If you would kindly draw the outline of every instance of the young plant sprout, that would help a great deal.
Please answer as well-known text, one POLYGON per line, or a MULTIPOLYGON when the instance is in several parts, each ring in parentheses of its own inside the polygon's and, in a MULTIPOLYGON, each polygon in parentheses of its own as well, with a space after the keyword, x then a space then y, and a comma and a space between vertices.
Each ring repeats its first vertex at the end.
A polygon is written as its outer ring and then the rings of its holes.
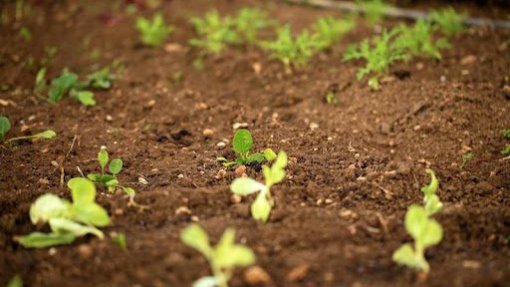
POLYGON ((386 4, 385 6, 384 0, 357 0, 358 5, 365 11, 365 17, 371 25, 381 21, 384 16, 384 11, 386 8, 386 4))
POLYGON ((256 198, 251 207, 251 213, 253 218, 262 222, 267 222, 274 204, 270 191, 272 186, 282 181, 286 177, 285 168, 287 165, 287 156, 284 151, 280 151, 275 161, 271 167, 263 166, 263 174, 265 178, 265 184, 259 182, 248 177, 243 177, 235 179, 230 186, 231 191, 235 194, 242 196, 246 196, 254 193, 258 193, 256 198))
POLYGON ((270 57, 279 60, 286 66, 294 65, 299 66, 304 66, 321 47, 322 43, 317 42, 312 34, 305 30, 295 37, 292 36, 290 26, 287 25, 277 30, 277 36, 274 40, 263 43, 261 47, 270 53, 270 57))
POLYGON ((429 265, 425 258, 425 249, 437 244, 442 240, 443 232, 441 225, 435 220, 429 217, 429 215, 425 208, 417 205, 411 205, 408 210, 405 216, 405 227, 407 232, 411 235, 414 240, 414 249, 411 244, 407 243, 403 245, 394 252, 392 258, 396 263, 421 270, 426 273, 428 273, 430 269, 429 265))
POLYGON ((429 185, 424 186, 421 190, 424 194, 424 206, 426 211, 429 216, 441 211, 443 205, 439 198, 436 194, 439 186, 439 182, 433 170, 431 169, 427 169, 426 172, 430 175, 431 179, 429 185))
POLYGON ((319 43, 318 45, 322 50, 328 49, 336 42, 340 40, 344 34, 353 29, 355 25, 354 21, 350 20, 339 20, 332 17, 324 17, 316 20, 316 21, 313 25, 314 36, 315 40, 319 43))
POLYGON ((230 44, 234 44, 239 42, 239 36, 233 28, 233 20, 229 17, 222 18, 217 11, 211 11, 205 14, 204 18, 194 17, 190 20, 198 35, 198 38, 191 39, 189 43, 191 46, 199 48, 206 54, 213 54, 217 55, 221 53, 226 46, 230 44))
POLYGON ((430 20, 438 26, 442 33, 449 37, 453 36, 457 34, 464 29, 463 22, 466 16, 458 13, 451 7, 442 10, 434 11, 430 14, 430 20))
POLYGON ((7 287, 23 287, 23 282, 20 276, 19 275, 15 275, 9 282, 7 285, 7 287))
MULTIPOLYGON (((50 139, 55 137, 56 133, 52 130, 45 130, 47 131, 40 132, 32 135, 26 136, 21 136, 12 138, 5 140, 5 144, 17 141, 28 140, 32 141, 32 142, 44 139, 50 139)), ((5 136, 9 131, 11 127, 10 123, 7 117, 1 116, 0 117, 0 142, 4 142, 5 136)))
POLYGON ((233 27, 239 36, 240 40, 241 41, 249 45, 253 45, 257 43, 258 39, 258 34, 259 30, 268 27, 272 22, 269 20, 266 12, 260 9, 256 8, 242 8, 238 13, 236 17, 232 20, 233 27))
POLYGON ((432 25, 428 20, 420 19, 411 27, 404 25, 398 27, 400 34, 395 40, 395 44, 400 46, 407 50, 410 55, 414 57, 426 57, 438 59, 442 59, 441 52, 442 49, 446 49, 451 47, 447 39, 445 38, 440 38, 434 42, 433 37, 433 32, 434 30, 432 25))
POLYGON ((38 72, 36 76, 34 88, 34 93, 38 94, 40 93, 47 88, 46 79, 46 68, 41 68, 38 72))
POLYGON ((504 139, 509 140, 510 140, 510 129, 505 129, 502 131, 502 135, 504 139))
POLYGON ((510 144, 506 144, 504 148, 501 152, 501 154, 506 156, 510 155, 510 144))
POLYGON ((166 38, 174 31, 174 27, 165 24, 165 21, 161 13, 154 15, 152 21, 141 17, 137 18, 136 27, 141 35, 141 39, 142 43, 148 46, 154 47, 158 47, 162 45, 166 38))
POLYGON ((246 267, 252 265, 255 261, 255 256, 252 250, 243 245, 235 244, 235 229, 228 228, 223 234, 220 240, 216 246, 211 246, 209 240, 207 233, 197 224, 192 224, 181 231, 181 241, 185 244, 195 249, 204 255, 209 262, 213 275, 201 278, 194 283, 192 287, 228 287, 228 283, 231 278, 236 267, 246 267))
POLYGON ((94 182, 107 189, 111 193, 112 193, 119 188, 125 193, 126 193, 129 199, 129 204, 136 206, 143 207, 135 202, 134 198, 135 198, 136 193, 134 189, 129 187, 122 186, 119 182, 117 176, 122 170, 123 166, 123 161, 119 158, 114 159, 110 161, 108 152, 105 146, 102 146, 98 154, 97 159, 99 163, 101 169, 101 173, 89 173, 87 176, 88 179, 94 182), (109 167, 107 172, 106 167, 109 167))
POLYGON ((397 36, 400 30, 396 29, 392 29, 391 31, 385 31, 380 35, 374 37, 370 40, 366 39, 360 44, 358 48, 354 47, 350 47, 344 54, 344 61, 348 61, 358 59, 364 59, 366 62, 365 67, 359 69, 356 75, 359 81, 365 76, 371 74, 372 74, 367 84, 374 90, 379 89, 379 78, 383 75, 388 74, 390 65, 399 60, 407 60, 410 56, 407 52, 405 47, 393 41, 397 36))
POLYGON ((245 129, 238 129, 234 135, 232 145, 233 150, 236 154, 237 158, 233 161, 229 161, 224 157, 218 157, 216 161, 222 162, 225 167, 231 167, 237 165, 247 165, 253 163, 261 163, 265 160, 271 161, 276 158, 275 152, 270 149, 266 149, 263 153, 250 153, 251 149, 253 145, 253 138, 249 130, 245 129))
POLYGON ((94 235, 101 239, 105 238, 103 232, 97 228, 106 226, 111 222, 106 210, 95 202, 96 190, 94 184, 90 181, 84 178, 73 178, 68 183, 68 187, 71 191, 72 203, 53 194, 45 194, 39 197, 32 205, 30 209, 30 217, 31 221, 34 225, 48 223, 51 229, 51 233, 34 232, 24 236, 17 237, 16 240, 25 247, 30 248, 42 248, 57 245, 72 243, 77 238, 89 234, 94 235))
POLYGON ((110 67, 105 67, 101 69, 88 75, 86 80, 84 84, 85 86, 96 89, 101 89, 106 90, 111 88, 112 86, 113 81, 115 78, 110 72, 110 67))
POLYGON ((470 151, 468 151, 462 154, 462 162, 460 166, 461 169, 463 169, 466 163, 474 158, 474 156, 472 152, 470 151))

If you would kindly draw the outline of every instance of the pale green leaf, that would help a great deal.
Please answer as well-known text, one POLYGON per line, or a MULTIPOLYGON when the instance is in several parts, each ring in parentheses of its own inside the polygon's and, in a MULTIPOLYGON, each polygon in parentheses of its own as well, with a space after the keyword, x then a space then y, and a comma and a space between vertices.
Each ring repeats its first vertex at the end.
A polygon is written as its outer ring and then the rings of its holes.
POLYGON ((71 96, 79 101, 82 105, 89 106, 95 106, 96 104, 95 98, 94 97, 94 93, 90 91, 83 90, 81 91, 72 92, 71 95, 71 96))
POLYGON ((51 246, 59 245, 68 244, 72 243, 75 239, 75 235, 68 233, 61 234, 53 233, 49 233, 33 232, 33 233, 23 236, 18 237, 17 240, 21 245, 27 248, 43 248, 51 246))
POLYGON ((429 185, 422 187, 421 191, 425 194, 425 201, 428 199, 426 198, 436 193, 438 189, 439 183, 433 170, 431 169, 426 169, 427 174, 429 174, 431 178, 429 185))
POLYGON ((425 248, 429 247, 430 246, 438 244, 442 239, 443 235, 443 230, 441 226, 436 220, 432 219, 430 219, 427 223, 424 233, 418 242, 419 243, 425 248))
POLYGON ((104 170, 109 160, 109 155, 106 149, 106 147, 102 146, 99 153, 98 154, 98 159, 101 169, 104 170))
POLYGON ((251 208, 252 217, 256 220, 257 220, 261 221, 265 223, 268 219, 272 208, 266 197, 265 193, 262 192, 258 194, 258 195, 254 202, 252 203, 251 208))
POLYGON ((85 205, 89 204, 94 202, 96 194, 96 189, 94 183, 87 179, 78 177, 72 179, 68 181, 68 187, 71 191, 73 202, 73 204, 78 206, 85 205))
POLYGON ((217 266, 224 268, 245 267, 251 265, 255 262, 255 256, 252 250, 244 246, 240 245, 233 245, 229 247, 229 249, 224 251, 220 253, 217 253, 218 257, 215 256, 217 266))
POLYGON ((109 167, 110 172, 114 175, 117 175, 122 169, 123 165, 123 161, 119 158, 115 159, 114 159, 110 162, 109 167))
POLYGON ((277 155, 272 149, 268 148, 264 150, 264 156, 267 161, 272 161, 276 159, 277 157, 277 155))
POLYGON ((33 140, 45 139, 49 139, 53 138, 57 135, 55 131, 51 130, 47 130, 30 136, 33 140))
POLYGON ((197 224, 192 224, 187 227, 181 232, 181 238, 182 242, 191 247, 199 251, 205 256, 209 258, 211 254, 212 249, 209 243, 209 239, 207 233, 197 224))
POLYGON ((423 207, 416 205, 411 205, 408 210, 405 216, 405 227, 407 231, 416 241, 420 239, 423 235, 423 233, 429 219, 427 213, 423 207))
POLYGON ((79 237, 88 234, 92 234, 96 236, 101 239, 105 238, 104 237, 103 233, 98 229, 94 227, 80 224, 68 219, 62 218, 54 218, 49 220, 49 224, 53 232, 57 234, 71 234, 75 237, 79 237))
POLYGON ((77 204, 73 205, 72 209, 73 219, 80 222, 90 225, 101 227, 109 225, 110 220, 107 211, 102 207, 96 203, 86 203, 79 205, 77 204))
POLYGON ((62 199, 55 195, 51 194, 44 194, 36 199, 36 201, 31 205, 30 212, 30 219, 33 224, 44 223, 48 222, 51 218, 64 217, 69 216, 70 212, 70 208, 71 204, 66 200, 62 199))
POLYGON ((243 196, 247 195, 267 189, 265 185, 250 178, 246 177, 242 177, 240 178, 236 178, 232 183, 230 187, 231 191, 235 194, 243 196))
POLYGON ((427 213, 429 216, 434 214, 442 210, 443 205, 440 201, 440 200, 438 196, 434 194, 433 193, 430 197, 429 195, 425 203, 425 209, 427 213))
POLYGON ((404 244, 394 252, 392 256, 392 260, 399 264, 410 266, 414 266, 415 264, 415 253, 413 249, 410 244, 404 244))

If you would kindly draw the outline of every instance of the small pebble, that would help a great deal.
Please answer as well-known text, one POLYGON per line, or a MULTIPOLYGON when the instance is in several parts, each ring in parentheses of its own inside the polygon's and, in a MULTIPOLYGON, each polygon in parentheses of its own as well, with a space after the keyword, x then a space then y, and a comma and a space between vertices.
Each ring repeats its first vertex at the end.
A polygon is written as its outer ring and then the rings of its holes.
POLYGON ((222 141, 220 143, 219 141, 216 145, 217 148, 222 149, 226 147, 226 143, 222 141))
POLYGON ((310 123, 310 124, 309 126, 312 131, 313 131, 319 128, 319 125, 316 123, 310 123))
POLYGON ((235 170, 235 174, 238 176, 243 176, 246 172, 247 169, 245 165, 242 165, 238 166, 235 170))
POLYGON ((203 135, 207 137, 212 136, 214 134, 214 130, 207 128, 203 130, 203 135))
POLYGON ((240 128, 247 128, 249 126, 248 123, 244 122, 245 123, 234 123, 232 127, 233 127, 234 130, 236 130, 240 128))
POLYGON ((78 247, 78 251, 80 255, 83 259, 89 259, 91 258, 93 254, 93 250, 90 246, 86 244, 83 244, 78 247))
POLYGON ((253 266, 249 268, 244 272, 244 278, 247 283, 251 285, 269 284, 272 280, 268 273, 265 270, 258 266, 253 266))
POLYGON ((184 175, 183 174, 180 174, 176 177, 180 179, 184 178, 184 175))

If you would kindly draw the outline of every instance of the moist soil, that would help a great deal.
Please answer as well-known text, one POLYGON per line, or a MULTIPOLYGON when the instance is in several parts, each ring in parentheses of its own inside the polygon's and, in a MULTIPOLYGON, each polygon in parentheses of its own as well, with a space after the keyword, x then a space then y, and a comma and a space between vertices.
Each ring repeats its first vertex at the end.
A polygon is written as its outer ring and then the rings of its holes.
MULTIPOLYGON (((206 229, 214 243, 228 226, 236 228, 238 240, 255 250, 258 264, 273 280, 265 286, 508 286, 510 279, 510 208, 510 161, 500 154, 506 143, 500 132, 510 126, 510 32, 485 28, 469 28, 452 40, 453 48, 445 52, 441 61, 421 59, 393 66, 380 91, 372 92, 363 81, 356 81, 355 74, 362 62, 343 63, 341 54, 347 46, 373 34, 373 28, 361 23, 330 51, 316 57, 305 67, 289 71, 258 49, 232 47, 219 56, 206 58, 202 72, 191 66, 198 53, 185 44, 195 35, 188 19, 214 8, 226 15, 246 6, 260 6, 282 23, 292 23, 297 32, 318 17, 339 13, 266 1, 193 1, 165 1, 161 8, 167 20, 178 28, 167 40, 172 49, 152 49, 141 46, 134 24, 136 18, 119 12, 126 8, 109 1, 35 2, 32 14, 20 24, 0 27, 0 76, 2 87, 0 113, 10 118, 13 127, 8 138, 52 128, 59 134, 55 139, 33 143, 25 142, 0 148, 0 285, 4 286, 17 273, 28 286, 190 286, 193 281, 210 273, 206 259, 180 242, 179 232, 194 220, 206 229), (36 250, 23 248, 12 238, 48 227, 31 225, 28 213, 31 202, 46 192, 69 198, 65 182, 73 177, 97 171, 96 154, 105 144, 113 157, 121 157, 126 165, 119 178, 124 184, 136 188, 138 203, 149 206, 145 211, 128 205, 125 196, 100 190, 97 201, 108 210, 113 220, 103 240, 87 236, 70 245, 36 250), (290 157, 286 180, 274 187, 275 208, 267 225, 258 223, 250 217, 249 208, 253 198, 245 198, 238 203, 230 197, 229 184, 238 175, 230 169, 223 173, 216 156, 234 157, 229 147, 235 123, 245 123, 254 135, 256 151, 269 147, 287 152, 290 157), (408 205, 422 202, 421 187, 429 182, 425 168, 434 168, 440 181, 439 195, 446 207, 436 218, 444 228, 444 241, 426 251, 432 273, 427 277, 393 263, 390 256, 401 244, 410 241, 402 223, 408 205), (59 48, 54 64, 49 67, 49 77, 57 76, 65 66, 83 76, 95 65, 102 66, 117 62, 122 67, 112 89, 96 93, 97 106, 87 108, 68 98, 54 106, 36 97, 32 91, 36 68, 26 64, 27 58, 42 59, 46 45, 59 48), (111 241, 114 232, 126 234, 128 247, 125 251, 111 241), (32 40, 27 44, 17 34, 22 25, 31 28, 32 40), (339 100, 336 106, 325 103, 324 94, 333 88, 339 100), (471 149, 474 158, 462 165, 462 154, 471 149), (185 75, 180 83, 172 80, 177 71, 185 75), (90 57, 94 47, 102 51, 96 59, 90 57), (226 148, 217 147, 220 141, 228 142, 226 148)), ((249 286, 240 269, 231 282, 231 286, 249 286)), ((247 175, 261 179, 258 166, 247 167, 247 175)), ((390 27, 398 22, 389 19, 381 24, 390 27)), ((153 11, 145 10, 141 15, 151 15, 153 11)))

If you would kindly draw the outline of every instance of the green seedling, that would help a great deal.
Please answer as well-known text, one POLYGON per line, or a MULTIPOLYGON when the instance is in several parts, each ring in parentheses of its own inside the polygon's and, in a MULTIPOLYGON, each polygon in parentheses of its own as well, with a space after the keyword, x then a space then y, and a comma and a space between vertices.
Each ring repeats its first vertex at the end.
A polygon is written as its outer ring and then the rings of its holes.
POLYGON ((461 162, 460 168, 463 169, 466 163, 474 158, 474 156, 472 152, 470 151, 466 151, 468 152, 463 153, 461 158, 462 160, 462 164, 461 162))
POLYGON ((237 158, 233 161, 229 161, 224 157, 218 157, 216 161, 222 162, 225 167, 231 167, 237 165, 247 165, 253 163, 261 163, 265 160, 271 161, 276 157, 274 152, 270 149, 266 149, 263 153, 250 153, 253 146, 253 138, 249 130, 245 129, 240 129, 235 132, 232 143, 233 150, 236 154, 237 158))
POLYGON ((299 35, 293 38, 290 27, 288 25, 278 29, 276 39, 262 43, 262 48, 270 53, 270 57, 279 60, 286 66, 294 65, 297 66, 304 66, 321 47, 322 43, 316 41, 313 35, 306 30, 302 31, 299 35))
POLYGON ((433 32, 434 30, 432 25, 428 20, 420 19, 411 27, 404 25, 402 25, 397 28, 400 32, 399 36, 395 40, 395 45, 402 47, 413 57, 425 57, 438 59, 442 59, 441 50, 446 49, 451 47, 447 39, 445 38, 440 38, 434 41, 433 38, 433 32))
POLYGON ((127 250, 127 241, 126 237, 124 233, 116 233, 111 239, 113 243, 120 247, 121 249, 126 250, 127 250))
POLYGON ((323 50, 328 49, 335 43, 339 41, 345 33, 353 29, 355 25, 354 21, 350 20, 339 20, 332 17, 324 17, 316 20, 316 21, 313 25, 314 38, 318 43, 319 48, 323 50))
POLYGON ((88 179, 97 184, 108 190, 108 192, 113 193, 119 188, 128 196, 130 205, 136 206, 144 208, 145 207, 136 203, 134 199, 136 194, 135 190, 133 188, 122 186, 118 180, 117 175, 121 172, 123 167, 123 163, 122 159, 118 158, 114 159, 110 161, 108 152, 105 146, 102 146, 98 154, 97 158, 102 173, 89 173, 87 176, 88 179))
POLYGON ((414 240, 414 247, 408 243, 403 245, 394 252, 392 258, 396 263, 420 270, 428 274, 430 267, 425 258, 425 249, 437 244, 442 240, 443 232, 441 225, 435 220, 430 218, 425 208, 417 205, 411 205, 408 210, 405 216, 405 227, 407 232, 411 235, 414 240))
POLYGON ((29 42, 30 41, 32 37, 32 33, 30 31, 27 27, 22 27, 19 32, 19 34, 21 37, 25 42, 29 42))
POLYGON ((1 116, 0 117, 0 142, 3 142, 4 139, 6 134, 8 133, 11 127, 10 122, 7 117, 1 116))
POLYGON ((510 155, 510 144, 506 144, 505 148, 501 151, 501 154, 506 156, 510 155))
POLYGON ((161 46, 168 36, 174 31, 174 26, 166 25, 162 14, 156 14, 151 21, 147 19, 140 17, 137 19, 136 26, 141 35, 141 41, 146 45, 153 47, 157 47, 161 46))
POLYGON ((467 15, 459 14, 451 7, 445 9, 434 11, 430 13, 430 17, 431 21, 437 25, 443 34, 449 37, 453 36, 457 34, 462 31, 464 27, 463 22, 467 15))
POLYGON ((251 194, 258 193, 256 198, 251 207, 251 213, 253 218, 262 222, 267 222, 274 204, 270 191, 272 186, 282 181, 286 177, 285 168, 287 165, 287 156, 284 151, 280 151, 275 161, 271 167, 263 166, 263 174, 265 178, 265 184, 259 182, 248 177, 243 177, 235 179, 230 186, 231 191, 235 194, 242 196, 246 196, 251 194))
POLYGON ((216 246, 211 246, 209 240, 207 233, 197 224, 192 224, 181 231, 181 241, 185 244, 199 251, 209 261, 213 276, 206 276, 194 282, 193 287, 228 287, 228 283, 232 277, 235 267, 246 267, 255 263, 255 256, 252 250, 243 245, 235 244, 235 230, 229 227, 223 234, 220 240, 216 246))
POLYGON ((502 137, 507 140, 510 140, 510 129, 504 129, 502 132, 502 137))
POLYGON ((23 287, 23 282, 20 276, 18 275, 16 275, 8 282, 7 287, 23 287))
POLYGON ((389 73, 389 67, 395 62, 402 60, 408 60, 410 57, 405 48, 401 45, 392 41, 398 36, 399 30, 393 28, 390 32, 384 31, 381 35, 373 37, 372 39, 366 39, 362 41, 358 48, 350 46, 344 54, 344 61, 348 61, 358 59, 363 59, 367 62, 364 67, 358 70, 356 76, 359 81, 367 75, 372 74, 367 84, 374 90, 379 89, 379 79, 381 76, 389 73))
POLYGON ((38 72, 36 76, 34 88, 34 93, 39 94, 44 90, 47 88, 46 79, 46 68, 41 68, 38 72))
POLYGON ((365 17, 371 25, 379 22, 383 19, 386 6, 384 2, 384 0, 356 0, 357 4, 364 10, 365 17))
POLYGON ((439 182, 433 170, 431 169, 427 169, 426 172, 430 175, 431 179, 429 185, 424 186, 421 190, 424 194, 424 204, 425 210, 429 216, 434 214, 442 210, 443 205, 439 198, 436 194, 439 186, 439 182))
POLYGON ((69 181, 67 185, 71 191, 72 203, 53 194, 45 194, 39 197, 32 205, 30 209, 30 216, 31 222, 35 225, 48 223, 51 229, 51 233, 34 232, 24 236, 17 237, 16 240, 25 247, 30 248, 43 248, 56 245, 69 244, 73 242, 76 238, 89 234, 94 235, 101 239, 105 238, 103 232, 96 227, 108 226, 110 219, 106 210, 95 202, 96 192, 95 185, 90 181, 84 178, 74 178, 69 181))
POLYGON ((214 11, 207 12, 203 18, 195 17, 191 18, 191 22, 198 36, 198 37, 190 40, 189 44, 194 47, 201 49, 206 54, 210 54, 219 55, 228 44, 236 44, 240 42, 239 34, 234 29, 234 22, 232 18, 228 17, 222 18, 218 12, 214 10, 214 11))
POLYGON ((88 75, 84 85, 90 88, 99 89, 110 89, 112 86, 113 81, 115 78, 110 72, 110 67, 105 67, 101 69, 88 75))
MULTIPOLYGON (((51 139, 55 137, 56 133, 52 130, 47 130, 42 132, 27 136, 22 136, 11 138, 5 141, 6 144, 11 143, 16 141, 29 140, 33 142, 40 140, 47 139, 51 139)), ((9 131, 11 127, 9 120, 5 117, 4 116, 0 116, 0 142, 4 142, 5 136, 9 131)))
POLYGON ((249 45, 255 45, 258 40, 258 34, 259 30, 263 29, 270 26, 271 22, 268 18, 267 13, 261 9, 255 8, 244 8, 239 11, 237 15, 232 21, 233 28, 239 36, 239 40, 249 45))

